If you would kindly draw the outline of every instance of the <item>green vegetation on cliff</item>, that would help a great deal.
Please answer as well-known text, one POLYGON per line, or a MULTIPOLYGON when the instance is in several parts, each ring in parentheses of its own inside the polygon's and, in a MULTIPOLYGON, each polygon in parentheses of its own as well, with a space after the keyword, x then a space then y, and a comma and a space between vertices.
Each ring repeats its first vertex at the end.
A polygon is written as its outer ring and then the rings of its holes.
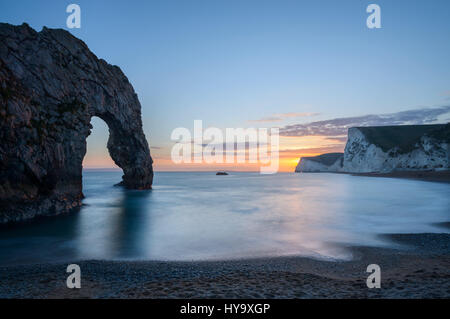
POLYGON ((323 165, 330 166, 334 164, 338 159, 342 159, 344 154, 342 153, 326 153, 317 156, 311 157, 304 157, 301 159, 306 159, 323 164, 323 165))
POLYGON ((368 127, 357 127, 365 136, 368 142, 373 144, 381 148, 385 153, 396 148, 398 153, 403 154, 410 152, 416 148, 416 144, 419 143, 421 138, 425 135, 436 139, 443 142, 449 142, 450 130, 450 124, 437 124, 433 125, 412 125, 390 126, 368 127))

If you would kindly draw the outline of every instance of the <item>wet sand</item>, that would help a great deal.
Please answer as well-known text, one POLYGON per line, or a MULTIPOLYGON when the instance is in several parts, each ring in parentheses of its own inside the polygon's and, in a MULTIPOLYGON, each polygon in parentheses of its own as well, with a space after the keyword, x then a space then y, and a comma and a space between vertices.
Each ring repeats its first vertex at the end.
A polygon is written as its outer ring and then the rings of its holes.
POLYGON ((450 233, 440 234, 408 234, 386 235, 394 244, 395 248, 351 247, 354 258, 350 261, 326 261, 300 257, 282 257, 241 260, 190 262, 123 261, 86 261, 72 262, 80 265, 82 276, 82 289, 67 289, 66 284, 66 263, 0 267, 0 297, 5 298, 450 298, 450 233), (381 267, 381 289, 368 289, 366 285, 367 276, 366 267, 373 262, 381 267))

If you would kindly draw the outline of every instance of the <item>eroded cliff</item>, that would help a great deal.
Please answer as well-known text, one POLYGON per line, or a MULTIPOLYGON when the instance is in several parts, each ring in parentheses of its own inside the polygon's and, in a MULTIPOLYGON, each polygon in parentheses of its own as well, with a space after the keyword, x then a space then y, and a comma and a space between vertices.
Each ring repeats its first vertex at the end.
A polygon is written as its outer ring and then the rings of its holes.
POLYGON ((449 170, 450 124, 437 124, 435 125, 411 125, 368 127, 357 127, 348 129, 348 138, 344 154, 338 159, 336 153, 323 154, 315 157, 305 157, 301 158, 295 172, 337 172, 360 173, 385 173, 395 171, 414 171, 449 170))
POLYGON ((343 164, 343 153, 326 153, 321 155, 313 157, 302 157, 299 162, 294 172, 337 172, 342 170, 343 164))
POLYGON ((101 117, 108 125, 110 134, 107 146, 112 159, 124 170, 123 183, 127 188, 144 189, 151 188, 153 176, 152 161, 148 145, 142 129, 141 106, 132 86, 120 69, 95 56, 83 42, 64 30, 43 28, 42 32, 37 32, 25 24, 18 26, 0 23, 0 223, 28 219, 38 215, 53 215, 63 213, 81 205, 82 193, 82 161, 86 151, 86 140, 91 128, 90 121, 93 116, 101 117))
POLYGON ((450 124, 444 125, 410 125, 375 127, 362 127, 350 128, 348 132, 348 140, 345 149, 343 167, 343 171, 356 173, 369 172, 389 172, 397 170, 425 170, 448 169, 450 139, 449 141, 450 124))

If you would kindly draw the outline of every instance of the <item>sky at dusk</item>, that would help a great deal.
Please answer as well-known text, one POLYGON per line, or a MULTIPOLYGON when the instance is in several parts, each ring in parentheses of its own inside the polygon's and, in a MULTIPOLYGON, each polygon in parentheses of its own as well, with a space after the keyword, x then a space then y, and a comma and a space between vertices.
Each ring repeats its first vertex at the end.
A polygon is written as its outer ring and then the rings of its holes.
MULTIPOLYGON (((258 0, 102 1, 0 1, 0 21, 18 25, 26 22, 39 32, 43 26, 65 29, 84 41, 97 56, 121 68, 135 89, 142 106, 143 126, 157 170, 255 170, 255 165, 189 164, 174 165, 169 156, 174 142, 169 138, 176 127, 193 128, 194 120, 202 120, 204 127, 231 128, 280 127, 280 162, 282 171, 293 171, 300 157, 344 150, 346 131, 350 126, 444 123, 450 121, 450 0, 414 1, 347 0, 343 1, 258 0), (66 8, 71 2, 81 6, 81 29, 66 29, 66 8), (381 29, 368 29, 366 7, 374 2, 381 7, 381 29)), ((88 140, 88 151, 84 163, 84 167, 114 167, 106 148, 108 129, 103 120, 92 118, 94 129, 88 140)))

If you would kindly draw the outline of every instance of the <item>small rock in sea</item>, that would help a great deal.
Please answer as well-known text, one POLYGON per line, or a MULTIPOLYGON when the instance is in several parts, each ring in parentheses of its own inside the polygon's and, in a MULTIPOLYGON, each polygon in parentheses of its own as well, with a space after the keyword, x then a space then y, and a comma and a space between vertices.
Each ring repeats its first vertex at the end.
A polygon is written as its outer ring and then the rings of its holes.
POLYGON ((223 171, 219 171, 221 172, 217 172, 216 175, 228 175, 228 173, 223 171))

